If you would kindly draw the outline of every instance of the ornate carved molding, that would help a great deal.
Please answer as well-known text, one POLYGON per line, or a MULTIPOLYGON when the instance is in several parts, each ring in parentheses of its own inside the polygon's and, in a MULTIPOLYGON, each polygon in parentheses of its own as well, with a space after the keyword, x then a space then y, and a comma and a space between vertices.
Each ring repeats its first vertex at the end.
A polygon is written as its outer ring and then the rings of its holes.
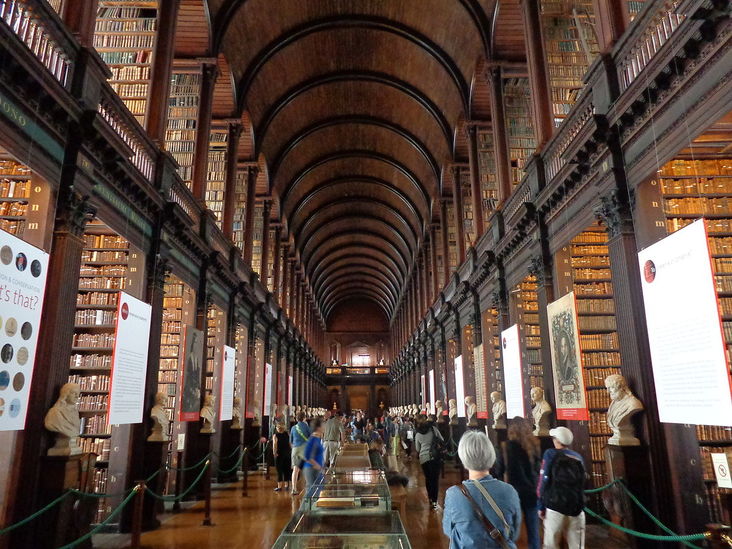
POLYGON ((631 211, 631 204, 632 197, 627 196, 618 189, 614 189, 608 195, 600 197, 600 204, 595 207, 593 211, 598 220, 607 227, 608 235, 612 237, 616 236, 633 228, 631 211))
POLYGON ((96 213, 96 209, 90 204, 88 196, 82 196, 71 189, 66 196, 65 204, 59 204, 56 219, 56 226, 57 230, 66 231, 75 236, 81 238, 83 235, 88 222, 91 221, 96 213))

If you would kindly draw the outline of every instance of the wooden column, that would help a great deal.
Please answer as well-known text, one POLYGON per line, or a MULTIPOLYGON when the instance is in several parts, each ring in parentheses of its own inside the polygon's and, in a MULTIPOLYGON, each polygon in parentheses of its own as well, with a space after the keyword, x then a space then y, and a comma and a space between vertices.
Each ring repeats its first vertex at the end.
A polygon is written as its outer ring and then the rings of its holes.
POLYGON ((437 232, 438 228, 437 224, 433 223, 430 226, 430 249, 431 253, 430 256, 432 277, 431 282, 431 290, 432 292, 430 301, 433 302, 437 299, 437 295, 439 292, 439 281, 437 269, 438 269, 437 252, 437 232))
MULTIPOLYGON (((471 192, 474 222, 476 237, 476 244, 485 231, 482 194, 478 157, 477 128, 474 124, 467 125, 469 166, 471 186, 471 192)), ((495 116, 494 118, 494 126, 495 124, 495 116)))
POLYGON ((511 195, 513 184, 511 177, 510 162, 504 105, 502 70, 499 66, 491 66, 487 72, 489 85, 491 109, 493 142, 496 171, 499 194, 499 203, 504 201, 511 195))
MULTIPOLYGON (((180 0, 159 0, 158 21, 158 29, 152 64, 146 124, 146 128, 151 138, 159 144, 164 143, 167 120, 171 76, 174 53, 177 18, 180 0)), ((85 0, 78 0, 83 4, 85 0)))
POLYGON ((552 121, 552 106, 544 45, 542 38, 540 6, 536 0, 522 0, 521 3, 523 15, 524 29, 532 104, 533 120, 537 143, 537 148, 540 149, 551 139, 554 129, 552 121))
POLYGON ((272 201, 266 198, 263 202, 262 240, 261 266, 260 269, 260 279, 265 289, 268 290, 269 265, 270 245, 270 218, 272 201))
POLYGON ((461 166, 452 166, 451 171, 453 179, 453 185, 452 185, 455 227, 456 231, 457 249, 457 268, 465 261, 465 250, 464 223, 463 200, 461 185, 461 166))
POLYGON ((240 138, 243 128, 240 121, 229 122, 227 149, 226 180, 224 198, 224 205, 222 225, 222 231, 226 237, 233 240, 233 221, 234 215, 237 205, 235 202, 236 192, 236 187, 238 176, 238 165, 237 161, 238 149, 240 138))
POLYGON ((282 281, 279 299, 278 301, 286 316, 289 316, 288 306, 289 306, 287 297, 290 281, 289 246, 289 242, 286 241, 281 243, 282 249, 281 255, 282 267, 282 281))
POLYGON ((214 88, 218 74, 218 69, 215 60, 202 63, 202 75, 199 106, 196 127, 196 136, 195 140, 192 179, 192 195, 204 204, 207 183, 208 159, 214 88))
POLYGON ((294 258, 288 258, 288 268, 290 273, 289 278, 289 283, 287 303, 287 311, 288 317, 294 323, 294 316, 295 290, 296 270, 294 258))
POLYGON ((627 1, 625 0, 593 0, 594 19, 599 48, 601 52, 608 52, 626 30, 630 22, 627 1))
POLYGON ((259 170, 257 166, 249 165, 247 168, 247 191, 245 213, 244 240, 242 254, 245 263, 251 268, 252 260, 254 215, 256 191, 256 182, 259 170))
POLYGON ((413 273, 413 278, 415 285, 414 299, 415 307, 415 324, 418 324, 422 309, 422 293, 421 266, 421 262, 419 258, 415 262, 413 273))
POLYGON ((273 268, 273 294, 278 304, 281 303, 281 289, 280 285, 281 281, 280 271, 281 261, 281 253, 282 255, 280 232, 281 234, 281 225, 276 223, 274 230, 273 268))
POLYGON ((423 247, 423 251, 421 264, 422 274, 422 313, 423 315, 430 305, 429 300, 429 287, 430 289, 429 280, 429 250, 426 242, 423 247))
POLYGON ((98 4, 98 0, 65 0, 63 7, 62 18, 67 28, 77 39, 81 45, 88 47, 93 47, 93 43, 98 4))
MULTIPOLYGON (((443 261, 443 268, 444 284, 447 285, 450 275, 449 243, 448 228, 447 199, 441 197, 440 202, 440 220, 441 242, 443 261)), ((438 294, 440 290, 438 287, 438 294)))

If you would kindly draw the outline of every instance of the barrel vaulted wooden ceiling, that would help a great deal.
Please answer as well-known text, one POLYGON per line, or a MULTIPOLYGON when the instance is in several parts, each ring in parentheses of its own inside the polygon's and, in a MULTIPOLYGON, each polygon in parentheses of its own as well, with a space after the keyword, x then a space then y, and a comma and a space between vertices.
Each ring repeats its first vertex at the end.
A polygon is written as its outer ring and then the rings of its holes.
POLYGON ((484 69, 488 60, 525 60, 519 0, 334 0, 206 0, 183 0, 178 23, 178 51, 187 56, 205 53, 220 60, 213 112, 222 118, 228 109, 247 123, 240 147, 241 159, 257 159, 264 168, 258 180, 258 193, 273 198, 276 213, 292 238, 320 310, 326 318, 337 304, 356 298, 367 298, 379 304, 389 318, 395 315, 429 225, 439 212, 438 201, 449 182, 449 163, 466 161, 466 142, 461 128, 466 119, 490 119, 484 69))

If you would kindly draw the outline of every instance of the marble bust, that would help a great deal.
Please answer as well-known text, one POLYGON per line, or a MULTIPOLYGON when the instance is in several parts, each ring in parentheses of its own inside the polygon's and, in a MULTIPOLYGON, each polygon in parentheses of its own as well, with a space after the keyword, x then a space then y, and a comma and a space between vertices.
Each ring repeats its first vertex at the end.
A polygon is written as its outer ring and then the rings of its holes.
POLYGON ((477 416, 477 406, 475 402, 475 398, 471 396, 467 396, 465 399, 467 422, 467 427, 478 427, 477 416))
POLYGON ((170 423, 165 407, 167 400, 167 395, 162 392, 157 392, 155 398, 155 404, 151 410, 150 417, 152 421, 152 429, 147 441, 163 442, 169 440, 168 433, 168 427, 170 423))
POLYGON ((493 429, 507 429, 507 410, 505 401, 502 398, 501 392, 495 391, 491 393, 490 397, 492 404, 492 412, 494 420, 493 425, 493 429))
POLYGON ((549 436, 550 424, 550 416, 552 412, 551 405, 544 399, 544 390, 539 387, 533 387, 530 392, 530 396, 533 404, 532 414, 535 426, 534 433, 535 436, 549 436))
POLYGON ((613 434, 607 444, 618 446, 640 446, 640 441, 635 435, 635 431, 631 418, 644 409, 643 404, 636 398, 628 387, 626 379, 622 375, 617 374, 606 377, 605 385, 612 400, 607 413, 607 422, 613 434))
POLYGON ((234 397, 233 401, 232 416, 232 421, 230 429, 235 430, 241 430, 243 427, 241 421, 241 397, 234 397))
POLYGON ((199 433, 208 434, 215 433, 214 423, 216 418, 216 413, 214 407, 214 398, 212 394, 207 394, 204 400, 204 404, 200 412, 200 417, 203 421, 203 426, 199 433))
POLYGON ((443 414, 443 404, 441 400, 436 400, 435 403, 435 413, 437 420, 438 423, 443 423, 445 422, 443 414))
POLYGON ((48 450, 48 456, 68 456, 77 455, 82 453, 77 443, 80 432, 80 419, 77 404, 80 393, 80 385, 73 383, 66 383, 61 387, 58 400, 47 413, 44 420, 44 425, 47 430, 55 433, 55 445, 48 450))
POLYGON ((257 427, 261 426, 261 419, 260 402, 256 399, 252 404, 253 411, 253 415, 252 426, 257 427))
POLYGON ((413 416, 418 417, 420 414, 419 406, 416 404, 412 404, 411 411, 413 416))
POLYGON ((449 425, 458 425, 457 408, 457 403, 455 399, 448 399, 449 414, 448 412, 449 418, 449 425))

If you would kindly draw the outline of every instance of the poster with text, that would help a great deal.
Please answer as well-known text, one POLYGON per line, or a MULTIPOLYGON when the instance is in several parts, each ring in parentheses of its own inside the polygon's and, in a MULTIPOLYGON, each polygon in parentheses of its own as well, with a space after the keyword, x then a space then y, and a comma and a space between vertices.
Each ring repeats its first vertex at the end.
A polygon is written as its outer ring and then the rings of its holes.
POLYGON ((641 251, 638 255, 659 416, 660 421, 668 423, 727 426, 732 425, 732 392, 724 342, 704 220, 699 220, 641 251))
POLYGON ((434 369, 430 369, 428 373, 429 385, 429 397, 428 401, 430 404, 430 413, 435 413, 435 402, 436 398, 435 389, 435 380, 434 369))
POLYGON ((556 409, 557 419, 570 420, 589 420, 581 358, 575 295, 573 291, 547 306, 554 385, 556 400, 556 409))
POLYGON ((198 421, 201 407, 201 383, 204 339, 203 332, 191 326, 185 326, 184 341, 183 368, 181 386, 181 393, 179 418, 181 422, 198 421))
POLYGON ((423 373, 420 377, 421 389, 421 404, 423 408, 425 406, 427 402, 426 387, 425 375, 423 373))
POLYGON ((466 417, 465 400, 463 371, 462 354, 454 359, 454 373, 456 392, 457 409, 458 417, 461 418, 466 417))
POLYGON ((233 417, 233 406, 234 390, 235 370, 236 350, 228 346, 223 346, 223 365, 221 378, 220 405, 220 420, 223 421, 231 420, 233 417))
POLYGON ((31 381, 36 360, 36 351, 47 276, 48 254, 0 229, 0 431, 21 430, 25 425, 31 381))
POLYGON ((108 423, 114 425, 142 423, 144 400, 152 306, 123 292, 119 292, 116 320, 115 338, 110 379, 110 390, 108 423))
POLYGON ((272 400, 272 386, 273 376, 272 365, 268 363, 265 363, 265 371, 264 392, 263 403, 262 416, 268 416, 270 415, 272 400))
POLYGON ((474 347, 474 354, 476 398, 477 418, 484 419, 488 419, 488 410, 486 378, 486 371, 483 352, 483 345, 482 343, 474 347))
POLYGON ((501 344, 504 373, 506 399, 507 415, 508 418, 521 417, 525 417, 525 409, 523 389, 521 353, 519 339, 519 329, 517 324, 516 324, 501 332, 501 344))

